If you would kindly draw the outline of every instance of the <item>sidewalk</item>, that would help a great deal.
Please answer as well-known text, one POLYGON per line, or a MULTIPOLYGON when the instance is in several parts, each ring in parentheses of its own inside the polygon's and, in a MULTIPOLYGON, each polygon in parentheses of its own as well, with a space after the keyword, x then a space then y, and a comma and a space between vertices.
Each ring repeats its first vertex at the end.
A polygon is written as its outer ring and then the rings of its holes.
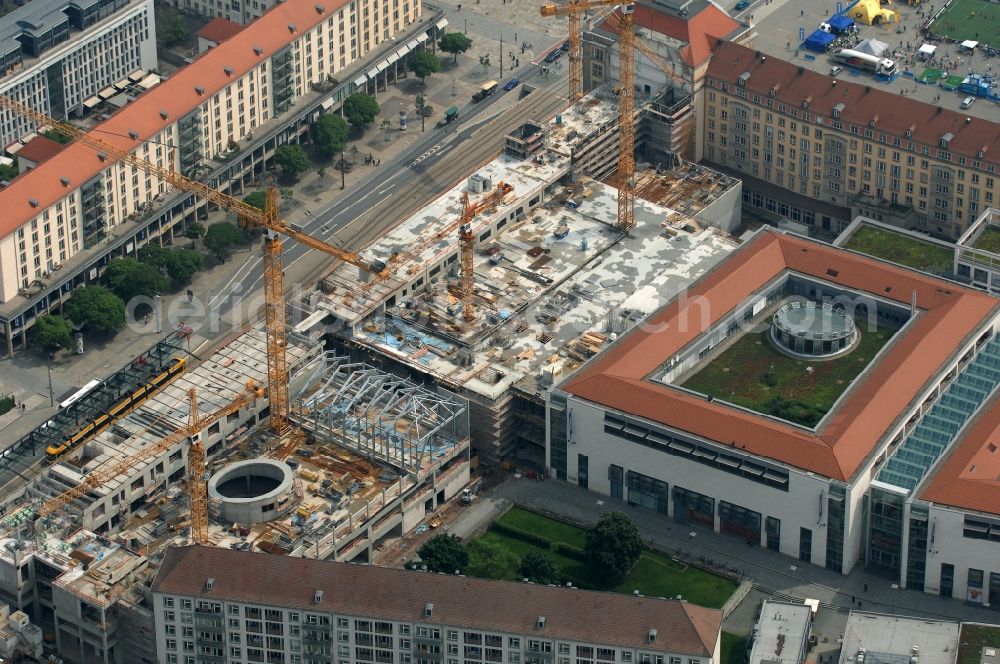
POLYGON ((505 498, 523 506, 546 512, 588 527, 595 523, 602 512, 623 511, 636 523, 645 539, 654 547, 694 558, 704 557, 737 569, 754 580, 756 588, 767 594, 799 599, 814 598, 826 606, 846 610, 850 609, 852 596, 861 601, 865 610, 968 621, 997 622, 1000 613, 986 608, 967 605, 956 600, 909 590, 892 589, 892 581, 859 569, 845 576, 757 547, 747 547, 743 541, 696 526, 684 525, 649 510, 630 506, 625 502, 589 492, 567 483, 554 480, 539 481, 522 478, 508 480, 490 492, 493 497, 505 498), (863 592, 866 584, 870 592, 863 592))

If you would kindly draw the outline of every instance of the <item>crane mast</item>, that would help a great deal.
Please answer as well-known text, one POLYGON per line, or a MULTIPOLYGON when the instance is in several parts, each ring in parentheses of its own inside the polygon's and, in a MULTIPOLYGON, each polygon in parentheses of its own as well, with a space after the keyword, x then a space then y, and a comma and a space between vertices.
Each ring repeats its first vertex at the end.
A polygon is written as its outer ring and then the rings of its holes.
POLYGON ((243 391, 236 396, 231 402, 204 416, 197 415, 197 399, 190 404, 189 423, 180 427, 154 445, 149 445, 138 452, 110 466, 100 468, 88 474, 80 484, 45 502, 36 513, 38 517, 48 516, 72 501, 85 497, 88 493, 125 474, 145 461, 154 458, 186 439, 190 438, 217 421, 240 410, 265 394, 264 390, 253 381, 248 381, 243 391))
POLYGON ((568 16, 569 22, 570 61, 570 101, 579 101, 582 95, 582 13, 590 8, 619 4, 621 13, 619 48, 620 74, 618 126, 619 136, 617 229, 623 233, 628 233, 635 227, 634 212, 635 190, 635 159, 634 70, 635 64, 634 3, 615 0, 573 0, 563 5, 548 3, 540 7, 541 16, 568 16))
MULTIPOLYGON (((70 124, 53 119, 27 105, 0 94, 0 106, 32 120, 38 125, 46 125, 63 135, 95 150, 102 161, 121 161, 153 176, 177 189, 194 194, 222 208, 236 213, 245 226, 265 228, 269 233, 262 250, 263 277, 265 301, 265 324, 267 335, 268 391, 269 401, 269 426, 278 434, 287 433, 289 405, 288 399, 283 272, 281 256, 282 244, 278 235, 290 237, 310 248, 321 251, 383 279, 390 275, 386 267, 367 263, 355 252, 347 251, 301 232, 279 217, 278 208, 278 192, 273 187, 269 189, 265 209, 261 210, 214 188, 186 177, 171 167, 164 167, 142 159, 131 152, 70 124)), ((132 135, 132 140, 139 144, 138 136, 132 135)), ((169 159, 173 163, 173 151, 169 159)))
POLYGON ((190 388, 189 393, 190 412, 188 425, 194 436, 188 450, 188 489, 192 544, 205 544, 208 539, 207 491, 204 482, 204 478, 206 471, 205 452, 200 440, 198 425, 199 416, 197 394, 195 388, 190 388))
POLYGON ((635 226, 634 213, 635 191, 635 156, 634 73, 635 60, 634 49, 635 37, 633 23, 635 4, 623 4, 622 8, 623 23, 620 38, 620 61, 621 77, 619 97, 619 152, 618 177, 619 181, 617 227, 620 232, 628 234, 635 226))

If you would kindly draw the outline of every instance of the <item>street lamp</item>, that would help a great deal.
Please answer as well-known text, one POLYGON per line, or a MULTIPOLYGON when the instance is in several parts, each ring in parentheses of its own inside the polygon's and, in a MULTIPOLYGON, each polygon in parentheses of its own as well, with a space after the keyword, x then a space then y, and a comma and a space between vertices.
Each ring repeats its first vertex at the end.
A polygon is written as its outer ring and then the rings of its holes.
POLYGON ((346 163, 344 150, 342 148, 341 153, 341 159, 340 168, 342 176, 341 189, 344 190, 346 185, 346 163))
POLYGON ((154 304, 155 324, 156 326, 155 331, 157 334, 161 333, 160 301, 161 297, 159 293, 154 294, 154 304))

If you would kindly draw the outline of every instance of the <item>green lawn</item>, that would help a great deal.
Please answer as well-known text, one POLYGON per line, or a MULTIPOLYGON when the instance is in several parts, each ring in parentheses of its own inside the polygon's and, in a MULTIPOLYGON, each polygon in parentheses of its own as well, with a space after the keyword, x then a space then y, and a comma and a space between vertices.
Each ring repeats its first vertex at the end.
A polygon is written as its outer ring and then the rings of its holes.
POLYGON ((993 44, 1000 35, 1000 10, 993 5, 987 0, 952 0, 948 10, 931 25, 930 29, 935 35, 949 37, 957 41, 972 40, 993 44))
POLYGON ((994 253, 1000 254, 1000 228, 992 226, 986 226, 976 239, 973 244, 975 248, 994 253))
POLYGON ((954 253, 950 248, 942 246, 906 235, 862 224, 848 240, 843 247, 933 274, 943 274, 951 271, 953 265, 954 253))
MULTIPOLYGON (((640 559, 621 584, 610 587, 600 579, 594 579, 584 563, 559 553, 551 547, 545 549, 490 529, 480 539, 499 543, 520 556, 532 550, 541 550, 552 558, 565 579, 582 588, 606 590, 630 594, 637 589, 644 595, 655 597, 674 597, 679 594, 694 604, 716 608, 720 608, 736 589, 736 584, 728 579, 676 562, 661 554, 648 550, 644 551, 640 559)), ((544 537, 552 543, 561 542, 582 549, 585 541, 585 531, 576 527, 515 506, 497 520, 503 524, 544 537)))
POLYGON ((721 637, 721 664, 744 664, 747 638, 734 634, 726 632, 722 632, 721 637))
POLYGON ((834 360, 811 362, 794 359, 775 350, 768 338, 768 332, 747 333, 699 371, 683 382, 685 388, 764 413, 774 415, 808 426, 814 426, 855 378, 871 361, 892 336, 892 331, 881 327, 875 332, 867 332, 867 321, 858 318, 856 322, 862 337, 857 347, 847 355, 834 360))
POLYGON ((960 644, 957 656, 957 664, 980 664, 982 647, 1000 647, 1000 626, 992 625, 962 625, 960 636, 960 644))

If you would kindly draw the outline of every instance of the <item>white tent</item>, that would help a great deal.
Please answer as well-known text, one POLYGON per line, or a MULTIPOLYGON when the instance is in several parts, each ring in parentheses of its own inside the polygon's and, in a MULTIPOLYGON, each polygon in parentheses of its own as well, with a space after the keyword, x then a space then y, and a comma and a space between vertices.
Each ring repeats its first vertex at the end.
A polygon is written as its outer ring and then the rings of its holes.
POLYGON ((978 41, 970 40, 966 40, 961 43, 962 47, 971 51, 976 49, 980 43, 978 41))
POLYGON ((880 56, 888 50, 890 46, 886 43, 873 38, 869 38, 861 42, 854 47, 854 50, 869 54, 875 56, 880 56))
POLYGON ((921 59, 928 59, 933 57, 936 51, 937 46, 930 44, 923 44, 919 49, 918 54, 921 59))

